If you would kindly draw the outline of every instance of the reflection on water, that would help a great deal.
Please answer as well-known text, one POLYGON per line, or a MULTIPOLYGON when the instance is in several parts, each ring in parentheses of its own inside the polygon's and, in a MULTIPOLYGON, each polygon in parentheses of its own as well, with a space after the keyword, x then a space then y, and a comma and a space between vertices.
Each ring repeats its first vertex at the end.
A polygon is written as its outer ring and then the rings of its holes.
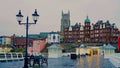
POLYGON ((88 63, 88 68, 91 68, 92 62, 91 64, 92 60, 92 57, 87 56, 89 57, 86 58, 88 63))
POLYGON ((53 59, 48 59, 48 67, 46 68, 76 68, 75 63, 76 65, 76 60, 71 60, 70 57, 61 57, 63 58, 53 59))
POLYGON ((101 61, 100 63, 101 57, 97 55, 93 56, 91 56, 81 57, 77 59, 76 68, 100 68, 100 65, 101 61))
MULTIPOLYGON (((89 56, 77 58, 76 60, 71 60, 70 57, 65 57, 53 59, 48 59, 48 66, 44 66, 44 65, 39 68, 115 68, 109 61, 108 59, 104 59, 103 56, 99 56, 95 55, 96 56, 89 56)), ((0 63, 0 68, 22 68, 24 64, 24 62, 22 61, 17 62, 19 61, 13 61, 15 62, 6 62, 0 63)))

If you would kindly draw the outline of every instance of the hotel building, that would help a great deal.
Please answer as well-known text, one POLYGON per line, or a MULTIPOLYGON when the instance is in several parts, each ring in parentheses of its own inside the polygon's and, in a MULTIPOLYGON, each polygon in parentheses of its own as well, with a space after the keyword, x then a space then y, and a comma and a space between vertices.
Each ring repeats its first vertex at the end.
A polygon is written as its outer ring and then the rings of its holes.
POLYGON ((95 24, 91 23, 89 17, 87 16, 84 22, 84 25, 83 25, 80 23, 76 23, 75 25, 65 28, 64 29, 64 35, 63 33, 64 37, 63 39, 65 43, 66 42, 68 43, 72 42, 70 43, 79 42, 91 42, 89 43, 93 42, 97 42, 108 43, 117 43, 117 40, 120 33, 119 29, 116 27, 115 23, 110 23, 108 19, 106 22, 104 22, 101 20, 97 21, 95 24))

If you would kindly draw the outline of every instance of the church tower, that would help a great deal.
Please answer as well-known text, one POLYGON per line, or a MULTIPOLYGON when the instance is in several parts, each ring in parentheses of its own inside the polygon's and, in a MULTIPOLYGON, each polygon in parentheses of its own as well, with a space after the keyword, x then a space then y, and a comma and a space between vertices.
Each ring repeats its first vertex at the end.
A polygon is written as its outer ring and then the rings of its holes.
POLYGON ((62 35, 64 32, 64 28, 69 28, 70 26, 70 11, 67 12, 69 13, 63 13, 63 12, 62 10, 62 14, 61 23, 61 31, 62 35))

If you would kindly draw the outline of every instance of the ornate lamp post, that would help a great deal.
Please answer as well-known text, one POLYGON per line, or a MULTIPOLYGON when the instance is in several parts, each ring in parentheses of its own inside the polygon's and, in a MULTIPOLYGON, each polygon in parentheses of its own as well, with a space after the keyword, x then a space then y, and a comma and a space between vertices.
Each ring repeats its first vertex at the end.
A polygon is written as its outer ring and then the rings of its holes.
POLYGON ((26 22, 27 23, 22 23, 23 17, 24 17, 21 12, 21 10, 18 11, 20 12, 16 15, 18 23, 20 24, 18 25, 26 25, 26 44, 25 55, 24 64, 24 68, 28 68, 28 60, 27 56, 28 56, 27 52, 28 42, 28 28, 30 24, 36 24, 37 20, 38 20, 39 16, 37 13, 37 10, 35 8, 35 12, 32 14, 34 22, 33 23, 29 23, 29 17, 27 15, 26 22))

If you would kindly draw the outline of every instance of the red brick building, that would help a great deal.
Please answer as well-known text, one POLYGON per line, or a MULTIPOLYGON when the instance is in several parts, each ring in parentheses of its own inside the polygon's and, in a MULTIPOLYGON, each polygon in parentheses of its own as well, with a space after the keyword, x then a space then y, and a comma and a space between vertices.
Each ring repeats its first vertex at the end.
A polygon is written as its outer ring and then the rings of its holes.
POLYGON ((65 28, 64 31, 64 42, 99 42, 108 43, 109 42, 113 43, 117 43, 118 36, 120 32, 116 26, 114 22, 112 25, 109 21, 104 22, 101 20, 100 20, 94 24, 91 24, 90 19, 89 20, 88 15, 85 20, 84 25, 81 25, 81 23, 77 23, 73 26, 68 27, 70 28, 65 28))
MULTIPOLYGON (((11 44, 15 47, 19 48, 27 46, 26 45, 26 37, 20 36, 16 36, 15 33, 12 37, 11 35, 11 44)), ((36 38, 28 38, 28 46, 32 46, 33 44, 33 40, 36 38)))
MULTIPOLYGON (((12 45, 17 48, 26 47, 26 37, 22 36, 16 36, 15 33, 12 37, 11 35, 11 45, 12 45)), ((29 47, 33 46, 33 41, 38 40, 45 40, 45 39, 38 37, 34 36, 36 37, 28 37, 28 46, 31 46, 29 47)))
MULTIPOLYGON (((12 39, 12 43, 15 47, 19 48, 27 46, 26 45, 26 38, 24 37, 14 37, 16 38, 12 39)), ((33 42, 33 39, 30 39, 29 37, 28 41, 28 45, 31 46, 32 46, 33 42)))

